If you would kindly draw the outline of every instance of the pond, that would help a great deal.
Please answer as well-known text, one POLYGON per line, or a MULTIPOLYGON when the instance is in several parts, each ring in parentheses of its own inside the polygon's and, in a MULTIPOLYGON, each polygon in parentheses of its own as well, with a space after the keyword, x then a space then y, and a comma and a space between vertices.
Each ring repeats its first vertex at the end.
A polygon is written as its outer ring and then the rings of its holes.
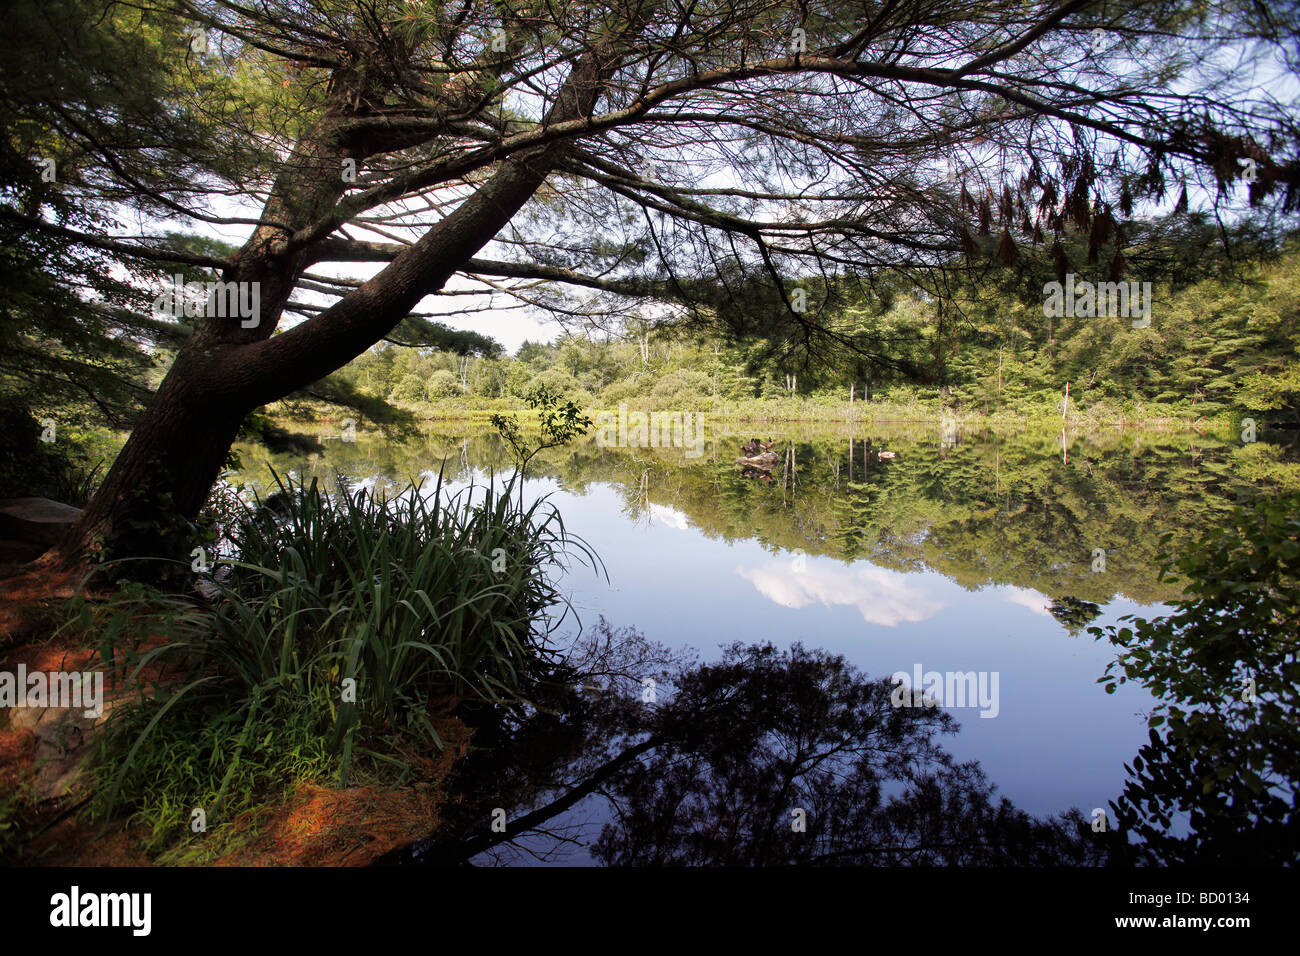
MULTIPOLYGON (((576 616, 563 621, 569 633, 603 618, 614 628, 633 627, 652 642, 699 651, 700 660, 717 660, 722 646, 736 641, 826 649, 873 677, 907 674, 903 686, 927 681, 961 728, 940 743, 960 760, 977 760, 1000 794, 1030 814, 1046 817, 1076 806, 1086 815, 1119 795, 1128 762, 1146 739, 1150 696, 1130 683, 1109 696, 1098 682, 1116 650, 1082 628, 1131 614, 1155 617, 1179 589, 1158 576, 1163 533, 1193 537, 1257 491, 1233 470, 1232 445, 1190 432, 995 433, 922 422, 873 426, 732 426, 709 429, 701 448, 602 447, 593 436, 541 453, 530 465, 526 496, 548 495, 569 529, 595 549, 608 576, 575 561, 563 576, 576 616)), ((328 440, 319 454, 275 457, 253 446, 241 447, 243 478, 266 488, 268 469, 397 485, 441 469, 455 487, 511 473, 511 457, 495 433, 471 425, 451 425, 401 442, 363 431, 354 442, 328 440)), ((523 841, 555 863, 588 863, 587 845, 606 816, 599 800, 589 799, 560 819, 574 843, 539 835, 523 841)), ((515 854, 510 862, 537 862, 533 856, 515 854)))

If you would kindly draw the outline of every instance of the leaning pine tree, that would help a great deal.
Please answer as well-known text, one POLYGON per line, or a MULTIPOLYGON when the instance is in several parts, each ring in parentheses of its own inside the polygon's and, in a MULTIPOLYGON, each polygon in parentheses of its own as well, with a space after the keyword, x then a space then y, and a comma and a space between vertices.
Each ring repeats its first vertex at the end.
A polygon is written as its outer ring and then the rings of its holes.
MULTIPOLYGON (((182 334, 132 300, 94 302, 137 342, 170 334, 178 352, 95 497, 46 565, 77 565, 99 556, 161 553, 172 530, 199 512, 246 415, 335 371, 391 333, 427 296, 547 281, 534 303, 569 287, 614 308, 657 298, 709 321, 747 322, 728 292, 766 282, 793 337, 809 349, 837 344, 825 298, 848 277, 932 277, 979 260, 1013 263, 1020 248, 1083 230, 1098 271, 1123 272, 1125 223, 1136 205, 1250 202, 1276 214, 1300 206, 1300 128, 1287 84, 1299 34, 1295 8, 1238 0, 1193 5, 1180 0, 860 0, 794 4, 761 0, 535 3, 530 0, 138 0, 19 0, 5 73, 6 161, 56 160, 56 182, 24 175, 0 193, 0 221, 106 255, 147 283, 181 270, 232 283, 258 283, 258 317, 197 316, 182 334), (322 263, 372 263, 369 279, 350 282, 322 263), (175 235, 246 235, 234 252, 175 235)), ((895 363, 884 347, 863 361, 895 363)))

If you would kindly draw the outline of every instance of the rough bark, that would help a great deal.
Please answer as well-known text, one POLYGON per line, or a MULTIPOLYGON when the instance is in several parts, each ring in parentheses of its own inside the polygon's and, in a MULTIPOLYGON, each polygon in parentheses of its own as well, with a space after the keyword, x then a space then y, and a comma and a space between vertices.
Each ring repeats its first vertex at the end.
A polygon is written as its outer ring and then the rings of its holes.
MULTIPOLYGON (((330 213, 343 195, 342 162, 391 148, 392 143, 371 143, 338 134, 341 119, 364 109, 371 93, 357 73, 345 68, 335 76, 330 107, 300 143, 276 179, 258 225, 222 279, 260 283, 260 323, 244 329, 238 317, 200 319, 93 499, 60 544, 44 555, 39 564, 49 569, 85 566, 103 558, 165 556, 188 552, 177 530, 199 514, 245 417, 254 409, 312 383, 347 363, 389 333, 423 297, 436 291, 506 225, 544 181, 568 145, 562 140, 513 155, 451 213, 370 280, 320 315, 277 336, 272 336, 301 272, 315 258, 311 243, 295 249, 289 239, 330 213)), ((576 63, 545 121, 549 124, 590 115, 613 61, 590 53, 576 63)))

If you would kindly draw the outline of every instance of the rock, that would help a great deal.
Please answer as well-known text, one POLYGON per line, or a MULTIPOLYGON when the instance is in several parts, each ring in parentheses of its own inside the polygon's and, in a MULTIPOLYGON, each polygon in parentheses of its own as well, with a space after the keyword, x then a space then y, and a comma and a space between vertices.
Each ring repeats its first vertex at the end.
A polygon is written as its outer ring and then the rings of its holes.
POLYGON ((33 784, 40 799, 52 799, 65 796, 76 779, 91 745, 91 731, 105 719, 112 708, 112 701, 102 701, 103 711, 99 717, 86 717, 84 706, 15 708, 8 709, 10 729, 30 732, 36 737, 36 763, 33 784))
POLYGON ((81 509, 42 497, 0 499, 0 538, 26 542, 46 548, 56 543, 66 530, 81 514, 81 509))

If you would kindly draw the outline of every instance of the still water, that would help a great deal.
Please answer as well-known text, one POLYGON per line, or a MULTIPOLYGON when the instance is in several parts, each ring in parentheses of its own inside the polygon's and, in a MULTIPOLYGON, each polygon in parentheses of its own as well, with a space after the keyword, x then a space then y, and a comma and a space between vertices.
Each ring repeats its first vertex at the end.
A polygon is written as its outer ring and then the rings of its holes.
MULTIPOLYGON (((591 438, 541 453, 530 466, 525 496, 547 495, 573 533, 600 555, 605 574, 576 561, 562 575, 575 612, 563 628, 588 627, 602 617, 614 628, 632 627, 654 642, 693 649, 707 662, 733 641, 804 645, 841 655, 867 675, 973 673, 985 697, 948 708, 961 730, 941 742, 957 759, 978 761, 1001 795, 1035 816, 1106 806, 1123 788, 1124 767, 1145 739, 1150 696, 1130 683, 1109 696, 1098 683, 1115 650, 1078 625, 1115 623, 1124 614, 1157 615, 1178 587, 1158 578, 1163 531, 1191 536, 1256 491, 1233 473, 1230 447, 1191 433, 1000 434, 902 425, 800 429, 766 426, 709 433, 702 455, 678 448, 602 448, 591 438), (1096 605, 1095 618, 1065 622, 1053 614, 1053 602, 1067 598, 1096 605), (754 437, 772 446, 758 466, 735 462, 754 437)), ((266 488, 269 464, 279 470, 397 488, 441 469, 454 488, 511 473, 511 458, 495 434, 466 426, 400 440, 363 432, 354 444, 328 440, 319 454, 273 456, 244 447, 242 477, 266 488)), ((605 817, 597 799, 566 814, 577 842, 558 844, 538 836, 529 844, 565 864, 589 861, 585 846, 605 817)))

